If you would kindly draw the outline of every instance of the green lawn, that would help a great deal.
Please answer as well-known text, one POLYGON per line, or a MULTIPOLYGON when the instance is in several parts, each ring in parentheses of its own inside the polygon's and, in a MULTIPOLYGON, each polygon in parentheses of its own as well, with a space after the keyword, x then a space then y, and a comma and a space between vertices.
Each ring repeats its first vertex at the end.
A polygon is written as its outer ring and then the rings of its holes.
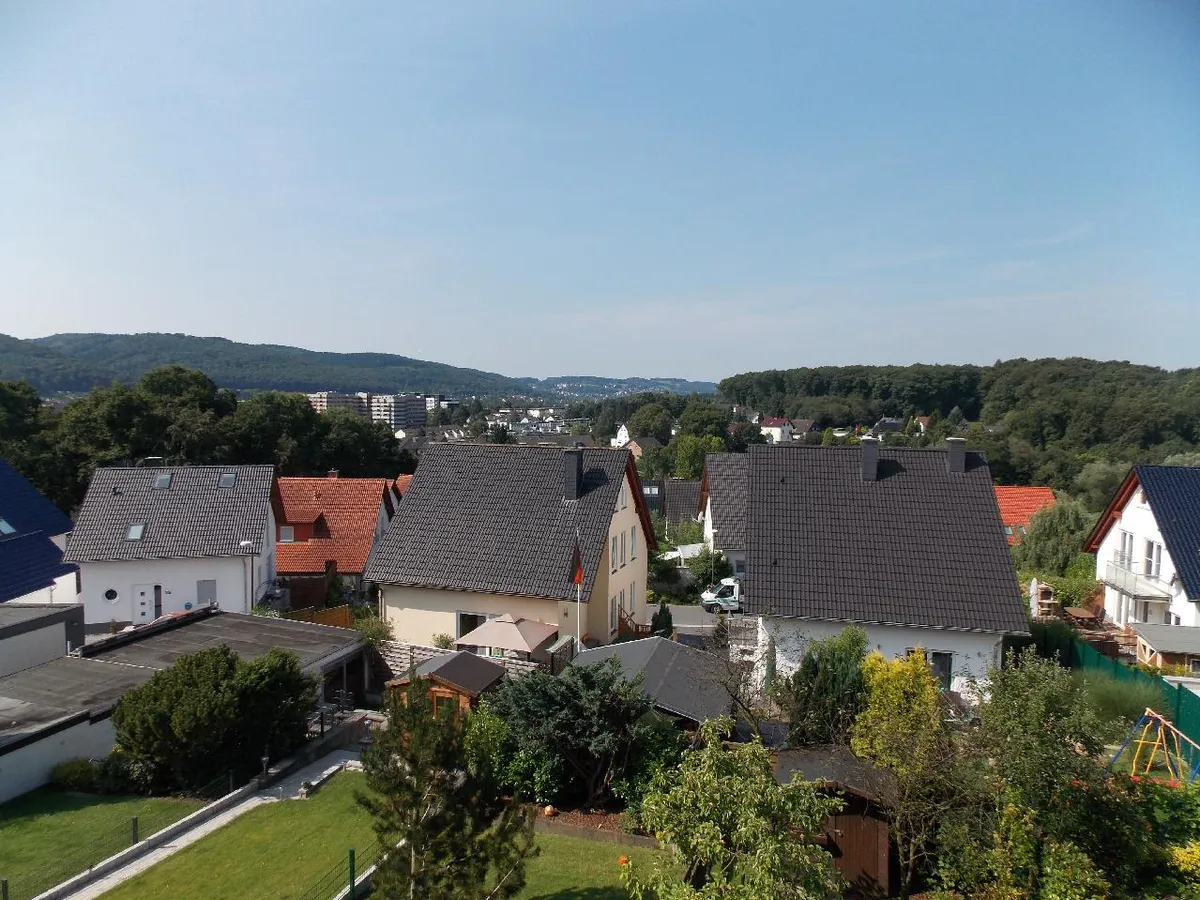
POLYGON ((147 836, 198 808, 203 802, 191 800, 84 795, 43 788, 0 805, 0 878, 9 879, 10 900, 26 900, 129 846, 131 838, 131 818, 138 815, 140 836, 147 836))
POLYGON ((518 895, 519 900, 628 900, 628 895, 620 886, 619 857, 623 855, 640 864, 650 864, 660 851, 543 833, 537 840, 542 853, 528 864, 526 888, 518 895))
MULTIPOLYGON (((349 772, 336 775, 310 799, 263 804, 104 895, 103 900, 153 900, 167 896, 174 900, 199 900, 211 897, 293 900, 303 895, 344 859, 348 847, 355 846, 360 851, 374 842, 369 816, 354 803, 353 794, 366 786, 362 774, 349 772)), ((530 862, 521 900, 624 900, 627 896, 619 886, 619 858, 622 854, 640 862, 651 859, 656 851, 553 835, 540 835, 538 842, 542 853, 530 862)))
POLYGON ((354 803, 354 792, 365 788, 365 779, 360 773, 344 772, 331 777, 309 800, 287 800, 260 805, 104 895, 104 900, 134 900, 253 897, 257 900, 287 900, 301 896, 344 858, 352 845, 360 850, 375 841, 368 814, 354 803))

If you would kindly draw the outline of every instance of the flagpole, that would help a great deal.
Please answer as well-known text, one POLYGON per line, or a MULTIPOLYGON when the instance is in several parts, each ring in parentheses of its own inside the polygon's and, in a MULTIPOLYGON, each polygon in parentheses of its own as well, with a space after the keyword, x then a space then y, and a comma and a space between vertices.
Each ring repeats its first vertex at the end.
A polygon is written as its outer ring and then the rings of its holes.
POLYGON ((583 569, 582 558, 580 548, 580 533, 578 527, 576 529, 576 553, 578 557, 578 567, 577 572, 579 576, 576 585, 577 598, 576 614, 577 634, 576 653, 581 652, 582 648, 581 633, 581 613, 582 595, 583 569))

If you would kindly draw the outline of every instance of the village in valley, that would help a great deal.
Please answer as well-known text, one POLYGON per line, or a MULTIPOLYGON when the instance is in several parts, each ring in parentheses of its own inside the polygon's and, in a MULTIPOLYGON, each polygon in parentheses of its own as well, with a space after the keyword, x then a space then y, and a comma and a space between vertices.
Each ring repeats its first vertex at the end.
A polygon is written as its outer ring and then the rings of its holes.
MULTIPOLYGON (((1026 444, 1021 404, 1006 412, 976 393, 957 400, 998 417, 969 419, 958 405, 843 422, 761 413, 763 378, 752 373, 723 381, 718 395, 645 394, 538 406, 413 394, 402 422, 369 395, 264 395, 235 400, 212 421, 217 436, 195 457, 167 440, 195 413, 220 409, 223 393, 200 371, 154 369, 132 387, 139 423, 76 469, 78 481, 46 481, 60 464, 41 448, 75 442, 75 422, 106 415, 118 386, 93 389, 46 414, 28 384, 2 384, 11 429, 0 470, 0 710, 0 862, 9 897, 149 897, 179 892, 211 852, 231 853, 217 879, 263 878, 265 896, 360 897, 461 876, 468 889, 537 897, 556 884, 669 897, 672 883, 728 879, 758 897, 773 884, 806 883, 811 896, 983 896, 998 885, 1071 883, 1078 896, 1187 896, 1200 733, 1200 568, 1200 455, 1150 450, 1145 460, 1082 463, 1056 485, 1027 483, 1011 450, 1026 444), (318 434, 310 449, 281 434, 259 458, 241 442, 239 417, 287 403, 292 435, 318 434), (234 846, 250 839, 270 848, 252 876, 234 846), (50 852, 35 853, 23 831, 54 821, 50 852), (1137 833, 1140 850, 1113 858, 1100 851, 1137 833), (1020 857, 1022 840, 1046 845, 1039 859, 1020 857), (761 872, 753 860, 767 851, 778 863, 761 872), (701 842, 705 829, 723 835, 719 849, 701 842), (464 427, 438 424, 462 407, 464 427), (400 844, 429 854, 416 866, 400 844)), ((878 369, 872 391, 911 380, 936 395, 959 371, 878 369)), ((1043 380, 1050 362, 1018 363, 1009 377, 1043 380)), ((1110 363, 1066 373, 1083 392, 1110 363)), ((813 378, 795 369, 788 386, 813 378)))

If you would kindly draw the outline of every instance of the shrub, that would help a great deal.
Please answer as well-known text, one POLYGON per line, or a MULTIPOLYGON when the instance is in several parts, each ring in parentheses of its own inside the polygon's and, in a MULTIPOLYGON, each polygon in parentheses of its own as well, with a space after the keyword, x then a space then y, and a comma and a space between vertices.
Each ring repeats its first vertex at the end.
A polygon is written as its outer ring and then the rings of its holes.
POLYGON ((391 623, 375 616, 372 615, 352 621, 352 627, 360 633, 368 645, 377 648, 386 642, 393 640, 393 631, 391 623))
POLYGON ((434 647, 441 649, 448 650, 453 649, 454 645, 454 639, 449 633, 438 633, 433 636, 432 643, 434 647))
POLYGON ((790 677, 777 680, 774 691, 775 697, 789 722, 789 745, 796 746, 814 744, 847 743, 856 718, 865 703, 865 686, 862 668, 869 644, 866 632, 858 626, 849 626, 836 635, 810 642, 797 669, 790 677))
POLYGON ((96 788, 98 792, 105 794, 117 794, 128 793, 136 789, 130 778, 129 767, 129 760, 120 747, 116 747, 98 763, 96 774, 96 788))
POLYGON ((1137 722, 1147 707, 1164 712, 1164 698, 1162 690, 1154 684, 1146 681, 1118 680, 1103 672, 1092 670, 1075 670, 1072 676, 1082 694, 1103 724, 1118 732, 1137 722))
POLYGON ((90 793, 96 791, 97 777, 97 765, 86 758, 72 758, 57 765, 52 769, 50 781, 53 786, 65 790, 90 793))

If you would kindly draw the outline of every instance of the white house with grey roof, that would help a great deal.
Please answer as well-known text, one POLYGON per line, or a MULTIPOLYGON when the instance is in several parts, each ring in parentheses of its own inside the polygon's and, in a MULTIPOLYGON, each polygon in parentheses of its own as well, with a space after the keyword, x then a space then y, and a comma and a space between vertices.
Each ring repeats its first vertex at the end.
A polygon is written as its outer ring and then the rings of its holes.
POLYGON ((429 445, 386 533, 369 557, 363 579, 379 585, 381 616, 391 623, 397 640, 429 645, 439 633, 458 639, 503 613, 555 626, 560 634, 607 645, 625 624, 646 625, 651 614, 646 605, 647 556, 654 548, 654 538, 633 458, 628 450, 450 443, 429 445))
POLYGON ((712 549, 720 551, 730 563, 736 576, 744 577, 746 573, 746 539, 747 485, 749 466, 748 453, 713 453, 707 455, 700 490, 700 505, 705 541, 712 549))
POLYGON ((982 455, 965 451, 965 440, 951 438, 948 451, 880 448, 876 439, 864 439, 860 447, 750 447, 748 472, 746 622, 732 651, 755 659, 760 673, 773 646, 779 676, 796 670, 810 641, 835 635, 852 623, 865 628, 871 648, 892 659, 920 649, 945 687, 963 691, 971 681, 985 679, 990 667, 999 663, 1003 637, 1028 632, 1024 606, 1001 525, 990 472, 982 455))
POLYGON ((276 512, 281 508, 272 465, 245 466, 121 467, 97 469, 78 516, 63 559, 80 567, 86 623, 90 631, 145 624, 163 616, 209 606, 232 612, 249 612, 264 595, 274 589, 276 573, 276 512))

